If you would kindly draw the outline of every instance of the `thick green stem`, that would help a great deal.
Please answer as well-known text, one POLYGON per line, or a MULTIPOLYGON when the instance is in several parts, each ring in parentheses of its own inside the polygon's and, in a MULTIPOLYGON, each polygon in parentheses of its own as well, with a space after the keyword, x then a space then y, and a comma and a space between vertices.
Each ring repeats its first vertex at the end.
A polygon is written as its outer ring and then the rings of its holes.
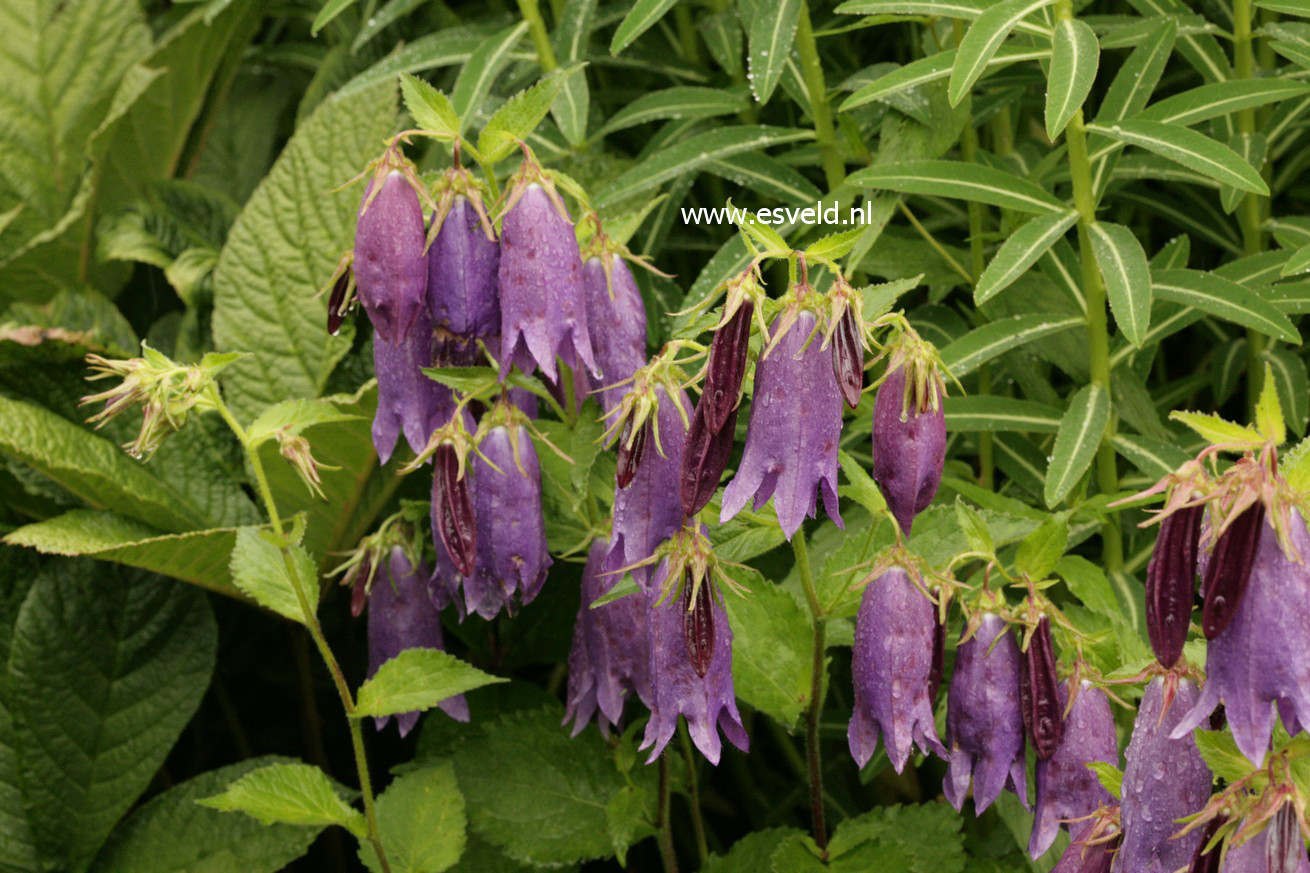
POLYGON ((670 777, 667 753, 662 753, 659 758, 658 805, 658 832, 657 841, 663 867, 665 873, 679 873, 673 841, 670 817, 670 777))
POLYGON ((702 868, 707 863, 708 851, 704 822, 701 814, 695 754, 685 720, 679 719, 679 732, 682 749, 686 764, 688 779, 689 801, 694 833, 698 855, 699 864, 702 868))
POLYGON ((836 191, 845 179, 845 166, 839 151, 820 58, 809 12, 808 3, 803 1, 800 7, 795 43, 800 57, 802 74, 810 100, 815 132, 827 184, 830 192, 836 191))
POLYGON ((791 540, 798 570, 812 618, 813 630, 813 652, 811 678, 811 701, 806 713, 806 748, 810 787, 810 800, 813 838, 826 860, 827 840, 820 748, 820 721, 826 684, 826 616, 819 602, 803 530, 798 530, 791 540))
MULTIPOLYGON (((1252 30, 1252 0, 1233 0, 1233 60, 1236 79, 1251 79, 1255 71, 1252 30)), ((1259 195, 1247 193, 1239 206, 1238 218, 1242 233, 1244 255, 1260 254, 1264 246, 1262 227, 1263 203, 1259 195)), ((1247 333, 1247 409, 1253 411, 1260 392, 1263 375, 1262 355, 1265 349, 1265 336, 1248 328, 1247 333)), ((1243 136, 1255 135, 1256 130, 1255 108, 1244 108, 1237 113, 1238 129, 1243 136)))
POLYGON ((537 0, 518 0, 518 5, 523 18, 528 22, 530 34, 537 53, 539 65, 544 73, 552 72, 558 65, 542 15, 537 0))

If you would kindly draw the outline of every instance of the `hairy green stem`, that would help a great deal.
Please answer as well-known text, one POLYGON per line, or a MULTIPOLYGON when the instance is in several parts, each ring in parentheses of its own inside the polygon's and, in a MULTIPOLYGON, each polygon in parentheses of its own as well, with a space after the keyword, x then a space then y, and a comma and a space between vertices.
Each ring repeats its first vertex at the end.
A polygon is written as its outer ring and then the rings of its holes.
POLYGON ((823 704, 826 674, 826 616, 819 602, 803 530, 797 530, 791 541, 798 570, 812 618, 813 630, 813 653, 811 677, 811 701, 806 713, 806 748, 810 787, 810 801, 813 838, 826 860, 827 840, 820 749, 820 720, 823 704))
POLYGON ((544 73, 548 73, 556 69, 558 65, 542 15, 537 0, 518 0, 518 5, 523 18, 528 22, 530 34, 536 50, 539 65, 544 73))
POLYGON ((659 756, 658 805, 658 835, 657 840, 664 873, 679 873, 673 841, 670 817, 670 778, 667 752, 659 756))
POLYGON ((800 58, 802 75, 810 100, 815 132, 827 185, 830 192, 834 192, 845 180, 845 167, 838 148, 826 87, 823 70, 811 21, 808 2, 801 0, 795 43, 800 58))
POLYGON ((708 853, 705 828, 701 812, 695 754, 685 720, 679 718, 679 735, 687 770, 690 809, 699 863, 702 868, 707 863, 708 853))

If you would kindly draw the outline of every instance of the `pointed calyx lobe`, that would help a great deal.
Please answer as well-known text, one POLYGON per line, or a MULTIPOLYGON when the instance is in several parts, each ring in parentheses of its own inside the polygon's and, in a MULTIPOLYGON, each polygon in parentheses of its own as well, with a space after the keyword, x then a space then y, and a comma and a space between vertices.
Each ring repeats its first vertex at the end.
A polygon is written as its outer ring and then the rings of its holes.
POLYGON ((1147 629, 1153 651, 1161 665, 1167 668, 1172 667, 1181 656, 1187 636, 1195 593, 1199 546, 1204 506, 1191 506, 1176 511, 1163 519, 1147 571, 1145 593, 1147 629))

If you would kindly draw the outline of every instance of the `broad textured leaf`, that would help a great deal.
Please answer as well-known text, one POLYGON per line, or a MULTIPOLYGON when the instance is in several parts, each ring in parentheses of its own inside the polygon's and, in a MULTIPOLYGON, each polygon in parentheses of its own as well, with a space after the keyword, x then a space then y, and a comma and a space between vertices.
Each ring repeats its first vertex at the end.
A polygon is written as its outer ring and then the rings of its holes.
POLYGON ((744 92, 736 90, 687 86, 680 86, 640 95, 610 117, 599 132, 603 135, 656 120, 706 118, 743 112, 750 105, 744 92))
MULTIPOLYGON (((460 858, 466 842, 465 804, 450 763, 444 762, 436 766, 426 767, 399 775, 377 799, 378 826, 392 873, 440 873, 454 865, 460 858)), ((360 841, 360 857, 366 866, 375 873, 382 870, 370 843, 360 841)))
POLYGON ((750 587, 750 593, 743 596, 727 596, 725 602, 733 633, 733 677, 735 690, 739 698, 789 729, 793 728, 809 703, 813 652, 813 633, 809 616, 790 594, 758 573, 733 570, 734 578, 750 587))
POLYGON ((1099 63, 1099 47, 1094 30, 1085 22, 1074 19, 1065 19, 1056 24, 1048 81, 1045 110, 1045 125, 1048 138, 1056 139, 1086 99, 1094 83, 1099 63))
POLYGON ((234 585, 258 604, 298 623, 305 623, 305 616, 296 593, 291 573, 295 573, 301 589, 310 600, 310 605, 315 607, 318 593, 317 575, 314 563, 301 545, 288 546, 290 567, 282 551, 271 541, 271 532, 254 527, 242 527, 236 531, 230 562, 231 577, 234 585))
POLYGON ((1130 229, 1121 225, 1098 221, 1092 223, 1088 229, 1094 254, 1106 287, 1110 306, 1116 323, 1130 342, 1139 347, 1143 344, 1149 324, 1152 299, 1152 284, 1150 270, 1144 250, 1130 229))
POLYGON ((677 0, 637 0, 628 11, 616 30, 611 41, 610 50, 611 54, 619 54, 643 33, 658 22, 673 6, 677 0))
POLYGON ((275 824, 268 827, 248 817, 227 815, 197 804, 198 800, 219 793, 233 781, 257 768, 286 760, 261 756, 202 774, 170 788, 133 812, 114 832, 92 867, 90 873, 218 873, 221 869, 246 873, 275 873, 303 855, 320 831, 318 827, 275 824))
POLYGON ((228 813, 240 812, 265 824, 278 823, 319 827, 339 824, 358 837, 363 837, 367 830, 363 814, 344 801, 329 778, 317 767, 299 763, 276 763, 251 771, 229 784, 223 792, 200 800, 203 806, 228 813))
POLYGON ((1019 22, 1031 13, 1051 4, 1055 0, 1003 0, 979 14, 961 40, 949 82, 948 95, 952 105, 959 104, 982 74, 986 65, 1019 22))
POLYGON ((488 684, 507 681, 502 678, 491 676, 442 651, 430 648, 409 648, 380 666, 375 675, 360 686, 356 696, 356 708, 359 715, 380 717, 401 713, 428 709, 449 698, 488 684))
POLYGON ((757 101, 762 104, 767 103, 776 87, 791 53, 792 44, 797 28, 799 12, 802 0, 774 0, 770 2, 758 4, 749 22, 748 41, 748 75, 752 91, 757 101))
POLYGON ((1098 385, 1092 384, 1084 387, 1074 394, 1057 433, 1052 455, 1046 474, 1043 495, 1047 506, 1053 507, 1066 497, 1091 465, 1106 429, 1110 413, 1110 398, 1108 392, 1098 385))
POLYGON ((1054 568, 1068 545, 1069 531, 1067 522, 1058 517, 1053 517, 1046 520, 1020 542, 1019 547, 1015 554, 1014 562, 1015 570, 1034 581, 1045 579, 1054 568))
POLYGON ((483 40, 474 51, 467 62, 461 69, 451 95, 451 104, 461 120, 461 133, 466 130, 488 94, 495 79, 508 63, 510 52, 528 31, 528 22, 521 21, 483 40))
POLYGON ((1214 274, 1191 270, 1178 269, 1154 272, 1152 283, 1155 295, 1161 299, 1193 307, 1206 313, 1296 345, 1300 345, 1300 337, 1294 325, 1270 303, 1241 285, 1214 274))
MULTIPOLYGON (((18 753, 13 725, 7 671, 0 670, 0 869, 25 871, 39 869, 39 863, 21 792, 18 753)), ((7 583, 0 586, 0 663, 8 664, 16 619, 26 597, 42 569, 42 559, 33 552, 16 548, 0 547, 0 573, 7 583)))
POLYGON ((901 193, 931 195, 974 201, 1030 213, 1065 212, 1068 208, 1051 194, 1036 184, 1006 171, 981 164, 972 164, 956 161, 924 160, 873 166, 851 174, 847 183, 857 187, 895 191, 901 193))
POLYGON ((336 361, 349 349, 348 340, 326 334, 326 300, 315 298, 342 253, 351 247, 360 188, 329 193, 358 173, 379 153, 381 140, 394 131, 396 122, 395 85, 389 82, 383 86, 325 100, 298 129, 233 226, 214 273, 213 343, 219 349, 249 353, 223 372, 225 397, 239 418, 249 420, 266 407, 283 399, 319 396, 336 361))
POLYGON ((1034 315, 1021 315, 998 320, 975 329, 941 349, 941 359, 956 378, 961 378, 981 365, 1003 353, 1035 340, 1066 330, 1083 325, 1081 318, 1034 315))
POLYGON ((1268 196, 1268 187, 1259 174, 1236 153, 1225 145, 1189 128, 1176 124, 1130 118, 1107 126, 1093 125, 1088 127, 1089 131, 1104 135, 1129 145, 1133 145, 1146 149, 1217 181, 1251 193, 1268 196))
POLYGON ((1064 212, 1037 216, 1028 221, 1008 237, 986 267, 975 286, 974 293, 975 305, 981 305, 1008 287, 1021 276, 1049 250, 1078 220, 1078 212, 1071 210, 1064 212))
POLYGON ((214 665, 217 638, 214 621, 205 597, 191 587, 86 562, 37 578, 18 616, 9 662, 8 681, 24 800, 35 843, 52 869, 84 870, 111 829, 150 782, 202 698, 214 665))
POLYGON ((1039 433, 1056 433, 1061 420, 1061 410, 1043 403, 1000 396, 969 395, 951 398, 944 405, 947 430, 957 432, 982 432, 1009 431, 1039 433))

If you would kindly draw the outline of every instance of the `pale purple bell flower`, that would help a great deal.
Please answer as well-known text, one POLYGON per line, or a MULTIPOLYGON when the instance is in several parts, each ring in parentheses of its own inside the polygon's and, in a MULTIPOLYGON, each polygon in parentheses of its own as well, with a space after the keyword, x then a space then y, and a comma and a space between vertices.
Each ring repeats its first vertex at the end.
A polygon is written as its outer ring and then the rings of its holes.
POLYGON ((985 613, 972 637, 959 645, 948 694, 946 729, 949 766, 943 785, 944 794, 957 811, 961 809, 972 777, 975 812, 980 816, 1007 787, 1027 806, 1026 771, 1024 751, 1025 734, 1019 699, 1020 653, 1016 642, 1003 619, 992 613, 985 613))
POLYGON ((912 396, 907 406, 905 400, 905 381, 907 366, 903 365, 889 373, 877 390, 873 422, 873 475, 902 531, 908 536, 915 516, 930 504, 940 484, 945 459, 946 433, 944 414, 940 402, 937 409, 918 410, 912 396))
MULTIPOLYGON (((781 529, 789 540, 807 516, 815 517, 818 494, 822 494, 825 511, 839 527, 843 525, 838 506, 838 454, 842 420, 842 399, 833 371, 830 352, 821 349, 821 338, 814 336, 815 316, 804 310, 777 344, 757 365, 747 438, 738 471, 724 491, 720 521, 724 523, 738 514, 749 500, 756 511, 772 497, 781 529)), ((773 330, 778 329, 780 319, 774 319, 773 330)))
MULTIPOLYGON (((1100 762, 1117 765, 1118 755, 1114 720, 1108 699, 1103 691, 1084 682, 1066 719, 1063 740, 1050 758, 1037 761, 1035 782, 1036 788, 1035 818, 1029 842, 1029 853, 1034 860, 1045 853, 1054 841, 1060 828, 1070 821, 1085 818, 1101 806, 1113 804, 1113 799, 1086 764, 1100 762)), ((1060 685, 1058 692, 1062 712, 1067 704, 1066 686, 1060 685)))
POLYGON ((353 262, 358 296, 377 334, 397 343, 409 330, 424 307, 428 273, 427 260, 424 253, 425 233, 422 209, 417 194, 403 172, 393 169, 384 177, 381 189, 371 201, 373 182, 368 185, 357 217, 353 262))
MULTIPOLYGON (((852 663, 855 696, 854 711, 848 726, 849 751, 861 768, 872 758, 881 734, 889 759, 897 773, 904 769, 913 745, 946 759, 948 753, 937 738, 931 694, 936 608, 901 568, 892 568, 866 586, 857 618, 852 663)), ((824 360, 831 379, 831 360, 824 360)))
MULTIPOLYGON (((396 545, 390 552, 373 581, 368 601, 367 629, 368 633, 368 678, 372 678, 383 664, 407 649, 416 648, 444 649, 440 618, 428 591, 431 573, 422 563, 415 568, 402 548, 396 545)), ((438 707, 453 719, 465 722, 469 721, 469 710, 463 694, 439 702, 438 707)), ((419 720, 420 713, 416 711, 394 715, 400 734, 404 738, 419 720)), ((391 715, 373 719, 379 732, 387 725, 391 715)))
POLYGON ((600 379, 590 379, 590 390, 596 392, 603 410, 607 413, 620 403, 626 390, 622 387, 610 387, 629 378, 646 364, 647 319, 643 299, 627 262, 618 254, 590 257, 583 265, 588 321, 593 349, 601 374, 600 379), (608 282, 603 257, 609 260, 609 277, 608 282))
POLYGON ((451 389, 431 379, 421 369, 433 366, 432 332, 426 312, 420 312, 411 328, 394 343, 375 331, 373 342, 374 369, 378 384, 378 401, 372 428, 373 443, 381 463, 385 464, 391 457, 399 434, 403 433, 410 448, 417 454, 423 450, 432 431, 445 424, 453 413, 455 403, 451 389))
POLYGON ((498 335, 500 330, 500 305, 497 284, 499 246, 495 238, 489 238, 480 216, 467 197, 456 194, 427 255, 428 275, 426 301, 433 327, 464 339, 487 338, 498 335))

